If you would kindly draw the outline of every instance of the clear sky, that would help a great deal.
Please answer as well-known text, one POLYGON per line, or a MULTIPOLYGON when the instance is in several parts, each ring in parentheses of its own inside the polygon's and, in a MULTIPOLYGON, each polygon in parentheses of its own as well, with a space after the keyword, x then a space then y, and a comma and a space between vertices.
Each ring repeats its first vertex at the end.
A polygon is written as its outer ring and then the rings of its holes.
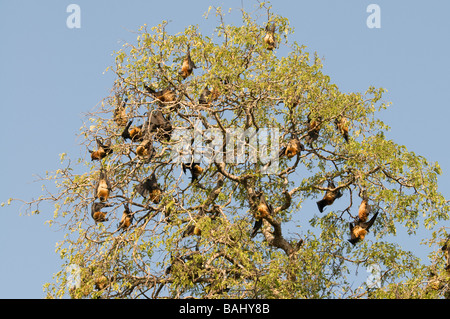
MULTIPOLYGON (((170 19, 170 31, 176 33, 191 24, 197 24, 211 32, 216 20, 214 16, 205 21, 202 16, 210 5, 237 8, 243 4, 247 10, 251 10, 257 1, 214 1, 72 0, 15 1, 0 0, 0 107, 2 112, 0 130, 0 203, 11 197, 27 200, 38 197, 41 193, 41 182, 34 182, 41 176, 60 167, 59 154, 67 151, 72 160, 85 155, 86 150, 79 146, 76 136, 83 120, 83 113, 92 110, 99 101, 108 95, 113 81, 113 73, 102 73, 113 61, 111 54, 122 47, 123 41, 134 42, 137 35, 131 32, 144 24, 151 26, 170 19), (81 8, 81 28, 67 28, 66 19, 70 14, 65 10, 72 2, 81 8)), ((450 85, 450 18, 450 2, 445 0, 416 1, 360 0, 272 1, 273 11, 288 18, 296 33, 291 39, 307 46, 307 52, 317 52, 323 59, 324 71, 342 91, 364 91, 371 85, 388 89, 385 100, 393 103, 391 108, 379 115, 392 128, 388 137, 432 161, 438 161, 444 172, 440 179, 440 191, 450 199, 450 165, 447 136, 448 118, 450 114, 448 96, 450 85), (381 11, 381 28, 369 28, 365 22, 370 14, 366 10, 370 4, 377 4, 381 11)), ((43 223, 54 215, 52 207, 43 207, 41 214, 36 216, 19 215, 20 205, 16 204, 0 209, 2 224, 0 235, 0 298, 44 298, 43 284, 52 280, 52 275, 60 269, 61 260, 54 251, 56 242, 64 237, 64 233, 43 223)))

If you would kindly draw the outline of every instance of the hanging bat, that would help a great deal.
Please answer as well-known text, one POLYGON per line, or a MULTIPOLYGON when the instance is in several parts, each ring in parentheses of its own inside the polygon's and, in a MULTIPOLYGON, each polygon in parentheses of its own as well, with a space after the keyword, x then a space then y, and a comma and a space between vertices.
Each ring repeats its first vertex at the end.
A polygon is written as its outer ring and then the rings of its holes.
POLYGON ((182 265, 185 263, 183 259, 179 256, 179 254, 178 252, 175 256, 171 254, 170 261, 171 259, 171 264, 167 267, 165 271, 165 275, 166 275, 170 274, 173 268, 176 269, 178 265, 182 265))
POLYGON ((105 275, 101 275, 99 276, 94 278, 94 283, 95 289, 99 291, 104 289, 109 285, 109 281, 107 277, 105 275))
POLYGON ((341 197, 342 195, 341 191, 339 190, 331 190, 336 188, 333 182, 329 181, 328 185, 328 189, 325 194, 323 198, 319 201, 317 201, 317 205, 320 212, 322 213, 325 206, 328 206, 333 204, 336 199, 341 197))
POLYGON ((266 202, 263 192, 257 192, 258 202, 257 208, 257 212, 254 217, 258 219, 262 218, 266 218, 274 215, 273 208, 271 205, 266 202))
POLYGON ((258 218, 260 219, 256 219, 254 225, 253 230, 252 228, 251 238, 255 237, 257 233, 262 226, 263 222, 262 218, 258 218))
POLYGON ((289 158, 291 158, 296 155, 301 153, 300 152, 304 150, 304 145, 295 137, 294 137, 288 142, 287 146, 283 147, 280 151, 279 153, 279 157, 286 156, 289 158))
POLYGON ((186 174, 186 170, 189 169, 191 173, 191 183, 193 183, 196 181, 198 181, 199 176, 203 173, 203 169, 200 165, 200 163, 182 163, 182 168, 184 173, 186 174))
POLYGON ((103 168, 101 168, 98 182, 95 189, 94 199, 99 198, 101 202, 104 202, 109 198, 110 192, 112 188, 105 171, 103 168))
POLYGON ((198 103, 201 105, 205 105, 210 106, 210 98, 212 94, 211 89, 210 91, 207 85, 202 92, 201 92, 198 103))
POLYGON ((181 68, 181 71, 179 71, 179 75, 181 75, 183 79, 185 79, 190 75, 192 74, 194 69, 197 68, 191 58, 189 46, 187 52, 185 59, 184 57, 181 68))
POLYGON ((367 221, 368 215, 370 211, 370 207, 368 203, 368 198, 365 196, 362 201, 359 207, 358 212, 358 217, 360 221, 365 222, 367 221))
POLYGON ((175 91, 174 91, 168 87, 167 87, 160 91, 157 91, 150 87, 145 84, 144 83, 144 88, 156 99, 161 102, 166 103, 176 102, 176 96, 175 91))
POLYGON ((126 126, 127 122, 127 117, 125 109, 128 101, 128 99, 126 96, 123 100, 118 96, 117 95, 118 104, 115 109, 113 115, 114 120, 118 126, 123 127, 121 126, 126 126))
POLYGON ((219 96, 220 95, 219 90, 214 87, 212 91, 210 91, 207 85, 202 92, 201 92, 198 103, 201 105, 207 106, 209 107, 213 101, 215 101, 219 96))
POLYGON ((266 202, 263 192, 256 192, 256 198, 257 202, 256 211, 254 214, 255 220, 254 226, 251 234, 251 238, 252 238, 256 235, 258 231, 262 226, 263 222, 263 218, 266 218, 274 215, 273 208, 271 205, 266 202))
POLYGON ((349 135, 348 122, 347 118, 346 118, 342 116, 341 117, 336 119, 335 122, 336 127, 341 134, 344 138, 347 143, 348 143, 349 139, 349 135))
POLYGON ((264 37, 264 41, 266 45, 267 50, 273 51, 272 50, 277 47, 277 45, 275 35, 275 28, 276 28, 274 23, 270 24, 272 25, 267 24, 265 28, 266 34, 264 37))
POLYGON ((122 137, 125 141, 129 139, 133 141, 142 141, 144 133, 143 129, 143 125, 138 126, 130 128, 133 121, 134 120, 130 120, 124 129, 121 135, 122 137))
POLYGON ((158 111, 152 111, 149 116, 149 132, 156 132, 162 136, 166 141, 170 141, 171 136, 173 129, 173 127, 170 121, 170 119, 166 119, 163 114, 160 110, 156 110, 158 111))
POLYGON ((142 197, 146 198, 148 197, 153 203, 158 204, 160 201, 162 192, 157 181, 155 173, 152 173, 152 175, 136 186, 136 190, 142 197))
POLYGON ((151 140, 147 139, 144 139, 141 143, 136 149, 136 153, 140 158, 145 159, 149 159, 153 156, 154 152, 153 144, 151 140))
POLYGON ((118 226, 118 229, 122 229, 125 230, 129 228, 133 220, 133 215, 129 207, 128 203, 124 203, 123 205, 124 207, 124 211, 121 218, 120 222, 118 226))
POLYGON ((354 224, 349 222, 349 226, 351 238, 348 241, 353 245, 363 240, 364 240, 365 237, 370 228, 373 224, 375 220, 378 215, 377 211, 369 221, 365 222, 358 220, 354 224))
POLYGON ((96 223, 101 222, 108 221, 108 219, 106 217, 106 213, 101 211, 102 208, 107 207, 111 207, 112 205, 108 203, 102 202, 94 202, 91 208, 91 215, 94 220, 96 223))
POLYGON ((111 139, 106 139, 108 140, 104 141, 103 138, 96 138, 97 147, 97 151, 93 151, 89 150, 89 151, 91 155, 91 161, 98 160, 100 160, 104 158, 108 155, 112 153, 113 153, 113 151, 111 147, 111 139))
POLYGON ((321 119, 319 116, 317 120, 315 120, 310 118, 310 115, 308 115, 307 122, 307 127, 308 131, 305 140, 309 145, 317 139, 319 135, 320 129, 320 125, 321 119))
POLYGON ((200 236, 201 234, 201 229, 195 224, 190 224, 182 234, 182 238, 183 238, 187 236, 193 235, 200 236))

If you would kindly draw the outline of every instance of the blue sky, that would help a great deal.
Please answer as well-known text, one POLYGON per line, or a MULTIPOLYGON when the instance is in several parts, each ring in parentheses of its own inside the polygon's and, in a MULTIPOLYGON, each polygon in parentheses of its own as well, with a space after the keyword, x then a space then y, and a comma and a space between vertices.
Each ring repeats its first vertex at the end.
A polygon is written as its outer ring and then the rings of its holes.
MULTIPOLYGON (((136 35, 131 32, 144 24, 151 26, 170 19, 170 31, 176 33, 190 24, 197 24, 211 32, 216 20, 214 16, 205 21, 202 17, 209 5, 237 8, 243 4, 246 9, 251 9, 257 1, 138 1, 98 0, 90 1, 72 0, 18 1, 0 0, 0 104, 2 112, 0 130, 0 145, 2 152, 0 160, 0 203, 11 197, 29 200, 40 196, 42 183, 33 181, 60 167, 59 153, 67 152, 72 159, 85 155, 86 150, 79 146, 76 136, 83 120, 83 113, 92 110, 99 101, 108 95, 113 79, 112 73, 102 73, 113 61, 111 53, 121 48, 124 41, 135 41, 136 35), (73 2, 81 7, 81 29, 70 29, 66 26, 67 6, 73 2)), ((431 161, 438 161, 444 173, 440 180, 440 191, 450 199, 450 183, 447 177, 450 169, 447 134, 449 112, 448 97, 450 62, 449 22, 450 2, 442 0, 421 1, 351 0, 288 1, 273 1, 273 11, 288 18, 296 33, 291 39, 307 46, 308 52, 317 52, 324 60, 324 71, 342 91, 364 91, 371 85, 388 89, 384 99, 392 102, 392 107, 379 116, 392 128, 388 136, 417 154, 421 154, 431 161), (378 4, 381 10, 381 29, 371 29, 366 26, 367 6, 372 3, 378 4)), ((51 280, 60 267, 59 257, 54 252, 56 242, 63 238, 64 233, 44 224, 53 214, 52 207, 45 208, 38 216, 20 215, 20 205, 16 203, 0 209, 3 227, 0 233, 0 298, 44 298, 42 284, 51 280)))

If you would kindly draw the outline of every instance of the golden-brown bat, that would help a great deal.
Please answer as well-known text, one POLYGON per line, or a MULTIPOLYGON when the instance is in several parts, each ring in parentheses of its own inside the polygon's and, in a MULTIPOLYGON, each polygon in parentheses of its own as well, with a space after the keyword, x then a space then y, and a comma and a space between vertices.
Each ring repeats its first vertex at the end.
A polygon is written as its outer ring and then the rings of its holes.
POLYGON ((186 170, 189 169, 191 173, 191 183, 193 183, 198 180, 199 176, 203 173, 203 169, 200 165, 200 163, 182 163, 182 168, 184 173, 186 174, 186 170))
POLYGON ((341 117, 336 119, 335 122, 336 127, 341 134, 344 138, 347 143, 348 143, 349 139, 349 135, 348 122, 347 118, 346 118, 342 116, 341 117))
POLYGON ((110 182, 107 176, 106 172, 102 167, 99 175, 99 179, 96 186, 95 191, 94 198, 99 198, 101 202, 105 202, 109 198, 111 189, 112 189, 110 182))
POLYGON ((101 222, 108 221, 108 219, 106 217, 106 212, 102 212, 101 209, 105 207, 111 207, 112 205, 108 203, 104 202, 94 202, 91 208, 91 215, 92 217, 96 223, 101 222))
POLYGON ((194 69, 197 68, 191 58, 190 51, 190 50, 188 47, 187 53, 182 63, 181 69, 179 72, 183 79, 185 79, 190 75, 192 74, 194 69))
POLYGON ((365 237, 370 228, 373 224, 375 220, 378 215, 377 211, 370 220, 366 222, 364 222, 358 219, 355 223, 356 224, 350 223, 349 222, 349 226, 351 238, 348 241, 353 245, 363 240, 364 240, 365 237))
POLYGON ((97 150, 95 151, 88 150, 91 154, 91 161, 98 160, 100 160, 104 158, 108 155, 112 153, 113 153, 113 151, 111 147, 111 139, 106 139, 108 140, 104 141, 103 138, 96 138, 97 145, 97 150))
POLYGON ((264 41, 266 45, 267 50, 272 50, 277 47, 277 45, 275 35, 275 30, 276 28, 274 23, 270 24, 267 24, 265 28, 266 33, 264 37, 264 41))
POLYGON ((287 145, 281 149, 279 153, 279 157, 286 156, 289 158, 291 158, 299 153, 304 150, 304 146, 300 141, 298 138, 294 137, 292 138, 291 138, 287 145))
POLYGON ((133 215, 129 207, 128 203, 124 203, 124 211, 121 218, 120 222, 118 226, 118 229, 121 229, 125 230, 129 228, 133 221, 133 215))
POLYGON ((322 213, 325 206, 328 206, 333 204, 336 199, 341 197, 342 195, 341 191, 339 190, 333 190, 336 188, 333 182, 329 180, 328 187, 328 188, 324 196, 321 200, 317 202, 318 210, 322 213))
POLYGON ((148 197, 153 203, 157 204, 160 202, 162 191, 157 181, 157 179, 155 173, 152 173, 152 175, 136 186, 136 190, 142 197, 146 198, 148 197))

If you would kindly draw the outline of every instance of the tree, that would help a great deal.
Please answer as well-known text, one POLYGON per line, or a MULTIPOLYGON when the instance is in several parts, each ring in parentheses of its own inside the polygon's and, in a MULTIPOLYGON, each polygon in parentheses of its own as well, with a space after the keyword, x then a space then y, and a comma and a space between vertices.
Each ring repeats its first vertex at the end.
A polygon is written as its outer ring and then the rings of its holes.
POLYGON ((46 176, 45 180, 56 181, 58 191, 25 203, 30 211, 39 214, 39 205, 47 200, 55 204, 55 213, 49 224, 61 223, 67 233, 56 248, 65 263, 53 282, 45 285, 48 297, 61 297, 68 293, 74 298, 186 298, 434 298, 447 296, 449 281, 442 250, 434 249, 428 265, 408 251, 385 239, 403 225, 412 237, 422 222, 430 232, 429 245, 444 245, 446 228, 435 229, 438 222, 448 220, 448 203, 438 190, 437 177, 442 172, 439 166, 384 137, 388 127, 375 115, 390 105, 382 100, 384 89, 371 87, 364 93, 343 93, 322 70, 322 62, 316 53, 312 58, 305 47, 288 39, 294 31, 287 19, 272 12, 269 4, 261 3, 254 13, 241 10, 242 24, 238 26, 226 24, 222 8, 214 8, 219 22, 212 36, 203 35, 194 24, 174 36, 166 32, 166 21, 150 29, 145 25, 139 29, 136 44, 127 43, 115 55, 115 65, 108 68, 116 77, 111 93, 87 117, 80 133, 87 157, 78 159, 75 169, 65 153, 60 156, 66 167, 46 176), (377 264, 377 285, 351 285, 358 267, 370 267, 377 264), (78 271, 79 285, 68 285, 72 275, 66 269, 75 266, 78 271), (296 229, 296 236, 286 236, 286 228, 296 229), (365 224, 375 216, 373 224, 364 232, 365 224))

